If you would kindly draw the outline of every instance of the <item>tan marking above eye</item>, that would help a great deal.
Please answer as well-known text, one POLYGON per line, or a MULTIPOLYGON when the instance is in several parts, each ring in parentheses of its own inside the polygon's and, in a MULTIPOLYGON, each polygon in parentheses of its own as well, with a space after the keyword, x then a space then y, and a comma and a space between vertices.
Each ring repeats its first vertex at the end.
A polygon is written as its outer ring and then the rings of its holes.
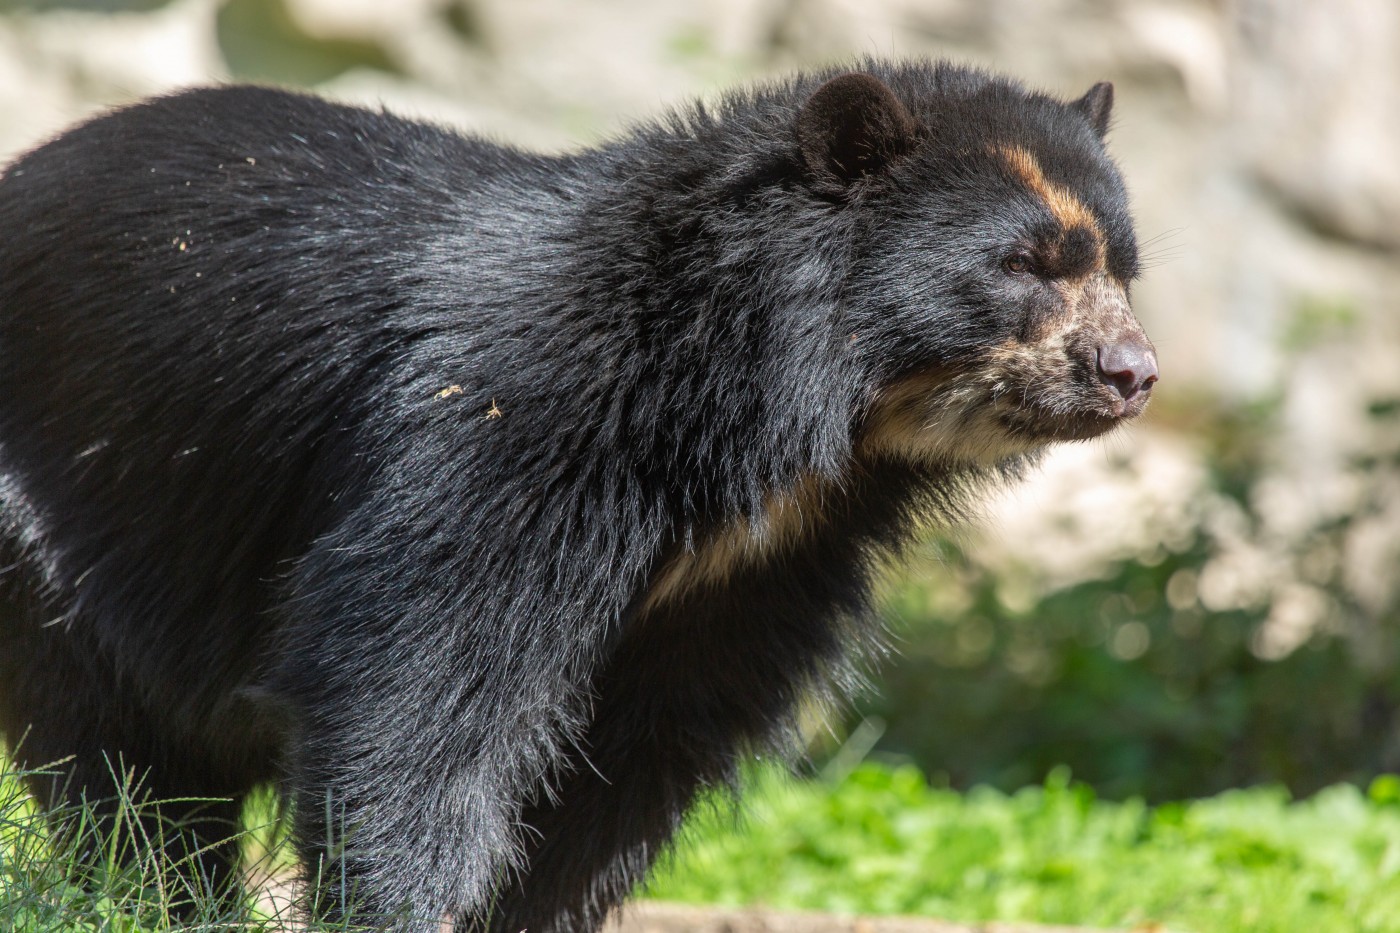
POLYGON ((994 152, 1006 165, 1021 183, 1041 200, 1064 229, 1082 228, 1090 231, 1095 239, 1099 265, 1103 262, 1105 254, 1105 237, 1096 217, 1090 209, 1069 189, 1046 178, 1040 163, 1030 151, 1020 146, 1002 145, 994 148, 994 152))

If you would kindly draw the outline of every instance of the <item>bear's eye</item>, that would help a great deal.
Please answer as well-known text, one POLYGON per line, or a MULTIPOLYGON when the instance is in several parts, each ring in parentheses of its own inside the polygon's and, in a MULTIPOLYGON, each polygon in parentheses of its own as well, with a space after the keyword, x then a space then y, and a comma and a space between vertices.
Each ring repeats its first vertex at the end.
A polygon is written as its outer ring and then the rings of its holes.
POLYGON ((1002 263, 1003 270, 1012 275, 1020 275, 1035 271, 1035 261, 1028 253, 1018 251, 1007 256, 1002 263))

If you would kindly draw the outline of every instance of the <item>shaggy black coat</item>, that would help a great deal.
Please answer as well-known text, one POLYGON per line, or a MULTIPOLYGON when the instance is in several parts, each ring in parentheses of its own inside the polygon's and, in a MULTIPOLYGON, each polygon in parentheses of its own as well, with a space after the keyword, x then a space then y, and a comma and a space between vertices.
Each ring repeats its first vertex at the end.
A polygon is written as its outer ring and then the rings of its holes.
POLYGON ((17 160, 0 181, 0 723, 30 765, 74 756, 35 791, 48 802, 110 792, 109 759, 134 772, 156 798, 226 796, 229 804, 166 804, 164 813, 190 821, 175 854, 198 850, 207 882, 228 876, 226 836, 248 789, 272 779, 288 792, 318 911, 356 908, 416 931, 451 916, 462 930, 591 931, 647 871, 700 789, 730 780, 745 753, 783 745, 800 698, 850 686, 854 662, 879 641, 869 603, 873 567, 927 516, 954 519, 983 483, 1012 475, 1046 441, 1094 436, 1142 410, 1156 368, 1125 393, 1103 347, 1150 356, 1124 297, 1138 261, 1122 183, 1102 144, 1112 98, 1106 84, 1067 104, 998 78, 946 65, 871 62, 727 95, 578 154, 539 156, 391 116, 270 89, 227 86, 156 99, 90 121, 17 160))

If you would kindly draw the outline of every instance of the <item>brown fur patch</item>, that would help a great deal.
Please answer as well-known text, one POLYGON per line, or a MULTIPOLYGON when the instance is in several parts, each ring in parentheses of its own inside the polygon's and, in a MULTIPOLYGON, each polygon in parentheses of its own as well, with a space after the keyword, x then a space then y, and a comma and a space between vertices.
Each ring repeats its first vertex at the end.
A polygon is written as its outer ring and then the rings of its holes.
POLYGON ((1105 237, 1096 217, 1082 201, 1069 189, 1047 179, 1040 164, 1030 151, 1021 146, 1003 145, 994 150, 1020 182, 1044 202, 1064 229, 1085 228, 1093 232, 1102 263, 1105 246, 1105 237))
POLYGON ((826 521, 823 510, 827 483, 809 476, 791 490, 770 495, 758 517, 740 516, 705 537, 693 548, 683 548, 668 559, 654 578, 639 611, 642 615, 698 589, 719 584, 741 569, 762 563, 776 553, 791 546, 826 521))

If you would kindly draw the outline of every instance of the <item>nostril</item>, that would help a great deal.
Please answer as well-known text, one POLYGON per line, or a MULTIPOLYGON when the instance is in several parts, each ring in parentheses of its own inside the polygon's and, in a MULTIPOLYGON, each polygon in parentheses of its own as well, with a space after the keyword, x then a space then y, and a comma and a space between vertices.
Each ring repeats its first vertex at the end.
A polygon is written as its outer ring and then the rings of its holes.
POLYGON ((1135 341, 1124 342, 1097 348, 1097 365, 1099 379, 1115 391, 1126 402, 1139 393, 1149 390, 1159 377, 1155 355, 1149 347, 1135 341))

